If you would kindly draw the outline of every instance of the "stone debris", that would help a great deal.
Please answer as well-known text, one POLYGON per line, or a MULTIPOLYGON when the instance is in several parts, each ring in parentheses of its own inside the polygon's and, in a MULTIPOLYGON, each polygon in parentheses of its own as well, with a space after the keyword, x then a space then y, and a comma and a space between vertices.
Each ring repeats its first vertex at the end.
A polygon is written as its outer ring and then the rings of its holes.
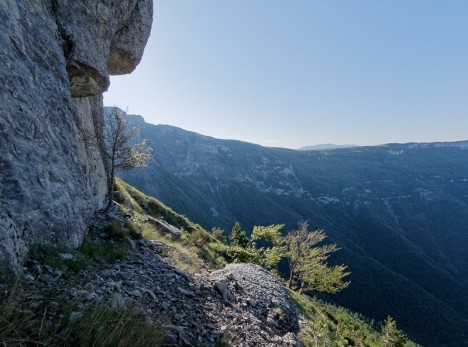
MULTIPOLYGON (((125 260, 116 260, 112 265, 93 265, 79 272, 73 279, 64 279, 60 270, 36 262, 27 268, 25 275, 28 284, 39 289, 42 294, 47 293, 52 295, 58 303, 65 303, 71 299, 81 302, 80 306, 83 310, 87 307, 104 303, 114 308, 124 307, 133 309, 149 321, 156 322, 165 329, 166 337, 164 346, 215 346, 225 342, 232 346, 300 346, 296 336, 299 329, 300 318, 296 309, 290 302, 286 289, 275 277, 259 266, 250 264, 229 264, 224 269, 211 272, 205 270, 201 273, 193 274, 187 273, 168 263, 157 253, 167 245, 146 239, 134 240, 135 247, 127 245, 127 256, 125 260)), ((76 309, 69 314, 71 320, 82 318, 82 312, 76 309)), ((99 239, 99 227, 95 226, 96 233, 93 239, 97 242, 112 242, 99 239)), ((107 224, 103 216, 97 216, 97 223, 101 225, 107 224)), ((39 305, 42 297, 37 299, 39 305)))

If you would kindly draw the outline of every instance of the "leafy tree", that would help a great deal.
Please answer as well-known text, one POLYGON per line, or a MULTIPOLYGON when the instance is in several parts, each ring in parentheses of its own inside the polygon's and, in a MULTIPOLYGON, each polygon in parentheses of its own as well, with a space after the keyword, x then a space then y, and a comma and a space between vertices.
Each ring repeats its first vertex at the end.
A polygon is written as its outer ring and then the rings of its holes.
POLYGON ((233 227, 230 234, 229 238, 231 241, 231 245, 234 246, 238 246, 244 248, 248 245, 249 241, 245 231, 241 230, 241 228, 239 222, 236 222, 233 227))
POLYGON ((226 237, 224 235, 224 230, 218 227, 213 227, 212 230, 212 234, 214 238, 221 242, 225 244, 227 240, 226 241, 226 237))
POLYGON ((384 323, 382 327, 381 336, 381 347, 404 347, 407 341, 405 334, 401 331, 397 329, 396 322, 391 316, 388 316, 384 323))
POLYGON ((338 250, 337 244, 316 246, 326 238, 324 230, 308 231, 308 223, 304 223, 299 229, 289 232, 284 238, 286 249, 285 255, 288 261, 290 272, 288 286, 292 289, 294 282, 299 283, 299 291, 310 290, 314 290, 335 293, 347 287, 350 282, 343 282, 342 278, 350 274, 346 271, 346 266, 342 265, 336 266, 330 266, 326 263, 330 255, 338 250))
POLYGON ((281 234, 281 230, 284 226, 284 224, 279 225, 261 226, 254 226, 251 238, 252 246, 256 251, 261 265, 269 270, 276 269, 278 264, 285 254, 286 250, 283 238, 281 234), (268 245, 256 248, 258 241, 268 245))
POLYGON ((131 126, 118 110, 114 110, 104 115, 104 134, 102 150, 108 167, 108 193, 109 199, 107 209, 111 208, 113 201, 113 195, 116 171, 121 170, 130 170, 137 168, 145 167, 151 156, 153 149, 147 145, 147 140, 145 139, 136 144, 131 144, 137 133, 137 128, 131 126))

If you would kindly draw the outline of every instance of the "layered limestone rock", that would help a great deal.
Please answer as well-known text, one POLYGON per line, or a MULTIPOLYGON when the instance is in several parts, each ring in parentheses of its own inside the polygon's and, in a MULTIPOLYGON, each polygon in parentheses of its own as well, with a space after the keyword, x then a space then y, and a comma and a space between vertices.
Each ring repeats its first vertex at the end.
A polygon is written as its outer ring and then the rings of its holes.
POLYGON ((89 221, 94 212, 102 207, 105 199, 107 177, 100 151, 84 142, 83 131, 102 136, 102 94, 109 86, 109 74, 130 73, 139 63, 150 32, 152 19, 152 0, 0 0, 0 103, 0 267, 19 268, 30 244, 57 244, 75 248, 81 243, 89 221))

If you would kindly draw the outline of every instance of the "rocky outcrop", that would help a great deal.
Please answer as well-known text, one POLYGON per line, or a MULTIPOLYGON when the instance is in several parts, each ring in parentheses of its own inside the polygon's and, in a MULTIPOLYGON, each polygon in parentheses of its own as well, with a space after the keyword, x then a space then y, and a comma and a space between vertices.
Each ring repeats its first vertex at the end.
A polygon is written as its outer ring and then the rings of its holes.
POLYGON ((71 93, 73 97, 84 97, 98 94, 106 90, 109 84, 109 74, 124 74, 132 72, 139 63, 150 32, 152 20, 152 0, 116 0, 106 1, 86 0, 82 1, 64 0, 58 4, 56 13, 58 28, 64 40, 64 50, 67 63, 66 68, 69 76, 71 93))
POLYGON ((82 130, 98 135, 102 136, 102 94, 109 86, 109 74, 130 73, 140 61, 150 31, 152 19, 152 0, 97 1, 93 0, 74 1, 70 0, 2 0, 0 4, 0 113, 0 266, 14 269, 20 265, 30 243, 57 244, 74 247, 81 243, 90 218, 96 210, 103 206, 107 178, 100 151, 83 141, 82 130))
POLYGON ((182 232, 177 228, 173 226, 162 220, 151 217, 147 217, 147 221, 154 225, 157 229, 157 230, 174 238, 179 238, 182 236, 182 232))

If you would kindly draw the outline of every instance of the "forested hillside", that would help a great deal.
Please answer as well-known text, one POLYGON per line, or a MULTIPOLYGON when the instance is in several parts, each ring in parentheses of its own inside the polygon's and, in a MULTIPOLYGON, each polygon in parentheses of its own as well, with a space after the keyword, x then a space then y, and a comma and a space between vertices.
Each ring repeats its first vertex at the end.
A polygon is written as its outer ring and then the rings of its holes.
POLYGON ((308 221, 312 227, 325 229, 331 241, 338 243, 343 249, 334 256, 335 262, 349 264, 351 286, 329 299, 378 320, 384 320, 387 314, 394 316, 402 328, 416 341, 426 346, 467 346, 468 316, 468 199, 468 142, 424 144, 398 144, 312 152, 262 147, 244 142, 215 139, 169 126, 146 124, 140 116, 130 116, 131 120, 141 128, 140 136, 148 139, 154 150, 154 157, 147 168, 122 175, 124 179, 146 193, 154 196, 208 228, 219 226, 228 231, 236 220, 248 233, 253 226, 286 223, 286 230, 296 228, 302 221, 308 221))

